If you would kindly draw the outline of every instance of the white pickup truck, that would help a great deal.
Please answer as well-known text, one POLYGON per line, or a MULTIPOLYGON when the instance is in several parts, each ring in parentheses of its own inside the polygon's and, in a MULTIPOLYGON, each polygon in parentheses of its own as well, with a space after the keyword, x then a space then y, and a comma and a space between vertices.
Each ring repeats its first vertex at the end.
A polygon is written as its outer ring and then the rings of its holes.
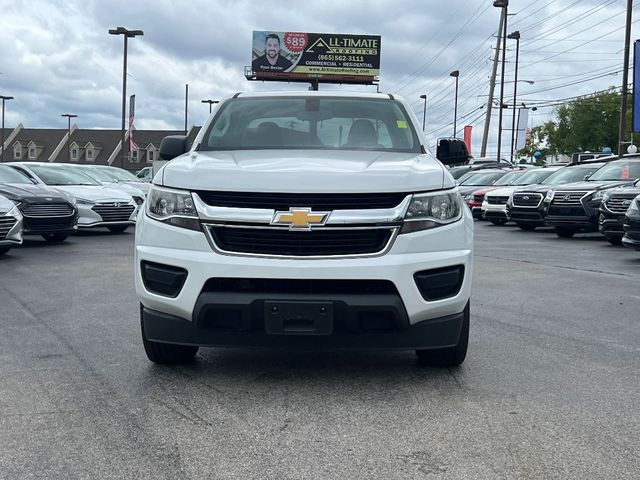
POLYGON ((183 136, 165 137, 160 148, 160 157, 169 161, 155 176, 136 229, 135 279, 140 305, 143 342, 148 358, 155 363, 180 363, 192 360, 200 347, 277 347, 310 349, 367 348, 415 350, 420 364, 450 366, 464 362, 468 345, 472 269, 473 221, 470 211, 463 204, 453 179, 442 163, 460 163, 460 145, 448 140, 439 146, 438 160, 428 152, 426 141, 408 104, 401 98, 386 94, 305 91, 237 94, 220 101, 188 151, 183 136))

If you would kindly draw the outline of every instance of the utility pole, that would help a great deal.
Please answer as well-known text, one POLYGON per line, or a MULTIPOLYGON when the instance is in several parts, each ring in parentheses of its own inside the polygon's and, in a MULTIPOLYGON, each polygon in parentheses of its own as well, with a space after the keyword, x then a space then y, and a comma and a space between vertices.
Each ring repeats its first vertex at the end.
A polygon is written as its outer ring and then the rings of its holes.
POLYGON ((184 127, 185 135, 189 134, 188 133, 187 129, 188 119, 188 84, 186 84, 185 89, 185 100, 184 121, 184 127))
POLYGON ((459 70, 456 70, 452 72, 451 71, 450 76, 455 78, 455 97, 454 118, 454 122, 453 135, 454 139, 456 137, 457 127, 457 117, 458 95, 458 86, 459 74, 460 74, 459 70))
POLYGON ((4 138, 5 116, 5 101, 11 100, 15 97, 9 96, 0 95, 0 99, 2 100, 2 111, 1 134, 1 140, 0 147, 1 151, 0 156, 0 163, 4 161, 4 150, 5 152, 4 143, 4 138))
POLYGON ((420 94, 420 98, 424 100, 423 113, 422 129, 424 134, 426 122, 426 112, 427 96, 426 94, 422 94, 421 96, 420 94))
POLYGON ((481 150, 481 157, 486 156, 487 146, 490 124, 493 102, 496 79, 498 62, 500 51, 500 46, 503 28, 503 23, 506 19, 506 13, 504 9, 502 9, 498 31, 491 79, 490 84, 489 96, 486 108, 487 108, 481 150))
POLYGON ((497 161, 500 162, 501 158, 502 128, 504 97, 505 72, 506 62, 506 45, 508 9, 508 0, 494 0, 494 6, 502 8, 504 15, 502 42, 503 40, 502 51, 501 80, 499 116, 498 127, 497 161))
MULTIPOLYGON (((621 109, 619 127, 618 158, 622 158, 624 153, 625 137, 627 105, 628 82, 629 58, 632 15, 633 0, 627 0, 627 7, 626 26, 625 39, 624 62, 622 86, 622 90, 621 109)), ((634 95, 638 94, 638 92, 633 91, 634 95)))
POLYGON ((514 91, 513 108, 512 125, 511 148, 511 161, 513 164, 514 160, 517 136, 516 135, 516 114, 517 94, 518 72, 519 54, 520 34, 519 30, 507 35, 507 38, 516 40, 515 74, 514 83, 514 91))

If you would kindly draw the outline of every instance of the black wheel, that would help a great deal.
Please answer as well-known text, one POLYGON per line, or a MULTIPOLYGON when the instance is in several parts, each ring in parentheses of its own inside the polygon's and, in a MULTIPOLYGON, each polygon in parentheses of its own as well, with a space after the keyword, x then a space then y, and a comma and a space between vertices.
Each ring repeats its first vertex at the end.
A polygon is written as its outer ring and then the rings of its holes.
POLYGON ((618 246, 622 246, 622 236, 607 236, 606 239, 611 245, 618 246))
POLYGON ((0 246, 0 255, 3 255, 8 252, 11 248, 12 247, 4 246, 0 246))
POLYGON ((120 225, 116 226, 111 226, 107 227, 111 232, 116 234, 121 233, 122 233, 128 229, 129 227, 129 225, 120 225))
POLYGON ((470 313, 470 304, 468 303, 464 311, 463 322, 458 343, 455 347, 440 349, 416 350, 419 365, 429 366, 448 367, 458 366, 464 362, 467 352, 469 335, 470 313))
POLYGON ((571 238, 575 235, 576 231, 570 228, 564 227, 556 227, 555 230, 558 237, 565 238, 571 238))
POLYGON ((44 234, 42 235, 45 240, 50 243, 59 243, 64 241, 68 238, 68 234, 58 234, 55 233, 51 234, 44 234))
POLYGON ((528 231, 534 231, 537 225, 519 223, 517 225, 521 230, 528 231))
POLYGON ((157 364, 164 365, 184 364, 192 362, 199 349, 197 346, 179 345, 155 342, 147 339, 144 330, 144 324, 142 320, 142 305, 140 306, 141 318, 141 331, 144 349, 147 356, 150 361, 157 364))
POLYGON ((490 222, 495 225, 499 226, 504 225, 507 223, 507 220, 503 219, 490 219, 490 222))

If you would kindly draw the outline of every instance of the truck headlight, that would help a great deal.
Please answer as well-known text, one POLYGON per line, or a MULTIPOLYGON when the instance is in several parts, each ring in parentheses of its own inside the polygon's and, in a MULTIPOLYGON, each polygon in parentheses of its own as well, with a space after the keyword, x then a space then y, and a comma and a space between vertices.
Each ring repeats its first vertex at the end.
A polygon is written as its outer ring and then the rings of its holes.
POLYGON ((406 233, 424 230, 434 228, 455 222, 461 218, 461 199, 458 189, 413 195, 410 203, 404 218, 404 222, 401 233, 406 233))
POLYGON ((153 186, 149 189, 146 204, 146 212, 148 216, 156 220, 176 226, 196 230, 201 230, 197 212, 190 192, 186 191, 170 189, 153 186))

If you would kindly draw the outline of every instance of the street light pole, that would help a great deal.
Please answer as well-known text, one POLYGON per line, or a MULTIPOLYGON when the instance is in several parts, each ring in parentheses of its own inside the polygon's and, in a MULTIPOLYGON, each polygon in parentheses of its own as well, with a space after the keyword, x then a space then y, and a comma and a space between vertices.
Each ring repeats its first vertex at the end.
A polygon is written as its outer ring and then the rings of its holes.
POLYGON ((503 43, 502 48, 501 82, 499 116, 498 129, 497 159, 498 163, 501 159, 502 126, 503 115, 504 93, 506 54, 506 41, 508 17, 508 0, 495 0, 492 6, 502 8, 504 13, 504 17, 502 39, 503 43))
POLYGON ((516 40, 516 48, 515 67, 514 90, 513 113, 512 121, 511 150, 511 163, 515 162, 514 161, 515 152, 516 144, 515 146, 516 138, 515 130, 516 126, 516 114, 517 94, 518 72, 519 53, 520 33, 519 31, 515 31, 508 35, 507 38, 516 40))
POLYGON ((453 135, 454 139, 456 137, 457 127, 457 115, 458 93, 458 88, 459 70, 455 70, 449 74, 451 77, 455 77, 455 95, 454 118, 454 130, 453 135))
POLYGON ((71 132, 70 130, 71 118, 77 118, 78 114, 71 114, 65 113, 67 114, 61 114, 62 117, 67 117, 68 121, 68 130, 67 145, 68 157, 70 163, 71 161, 71 153, 69 149, 70 143, 70 138, 71 132))
POLYGON ((142 30, 129 30, 123 27, 118 27, 115 29, 109 29, 108 32, 113 35, 123 35, 124 39, 123 71, 122 107, 121 126, 121 156, 120 167, 124 167, 125 134, 126 95, 127 60, 128 38, 145 35, 142 30))
POLYGON ((424 99, 423 114, 423 120, 422 124, 423 134, 425 130, 426 120, 426 113, 427 95, 425 94, 423 94, 419 96, 421 97, 419 98, 424 99))
POLYGON ((4 137, 5 115, 5 101, 13 99, 15 97, 9 96, 0 95, 0 99, 2 100, 2 114, 1 137, 1 141, 0 145, 1 149, 0 158, 0 163, 4 161, 4 137))
MULTIPOLYGON (((624 63, 623 72, 621 108, 619 127, 618 157, 622 159, 624 152, 623 147, 625 143, 626 118, 627 106, 628 80, 630 40, 631 32, 632 14, 633 0, 627 0, 627 7, 626 23, 625 38, 624 63)), ((635 95, 638 93, 634 91, 633 94, 635 95)))
POLYGON ((209 105, 209 113, 213 112, 212 111, 212 105, 220 102, 218 101, 220 100, 204 99, 200 101, 203 103, 208 103, 209 105))

